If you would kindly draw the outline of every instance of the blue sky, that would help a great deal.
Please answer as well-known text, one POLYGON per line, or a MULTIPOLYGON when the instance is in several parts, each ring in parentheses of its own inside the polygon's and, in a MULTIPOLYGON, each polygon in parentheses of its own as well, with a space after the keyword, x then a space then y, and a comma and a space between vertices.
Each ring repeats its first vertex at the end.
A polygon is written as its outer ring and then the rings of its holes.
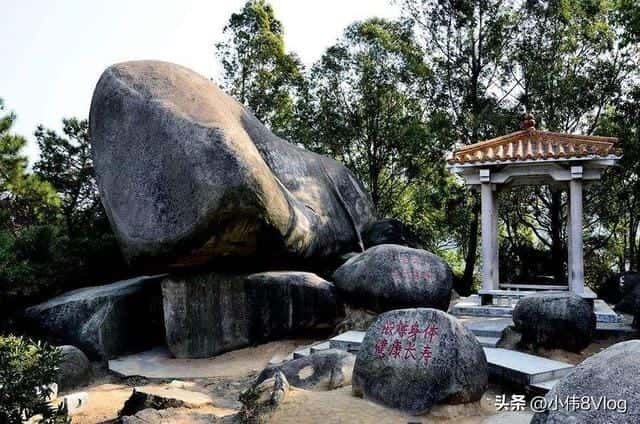
MULTIPOLYGON (((59 130, 62 117, 87 117, 93 88, 103 70, 112 63, 135 59, 157 59, 171 61, 191 68, 206 76, 215 78, 219 69, 215 56, 214 44, 220 39, 223 28, 230 14, 242 7, 244 0, 182 0, 178 1, 124 0, 98 1, 89 0, 2 0, 0 19, 0 95, 8 108, 19 116, 13 130, 30 140, 26 152, 32 160, 38 154, 32 135, 38 123, 59 130)), ((287 48, 298 53, 305 64, 310 64, 319 58, 325 48, 331 45, 349 23, 373 16, 397 17, 397 8, 388 0, 325 0, 321 1, 271 0, 272 4, 285 27, 287 48)))

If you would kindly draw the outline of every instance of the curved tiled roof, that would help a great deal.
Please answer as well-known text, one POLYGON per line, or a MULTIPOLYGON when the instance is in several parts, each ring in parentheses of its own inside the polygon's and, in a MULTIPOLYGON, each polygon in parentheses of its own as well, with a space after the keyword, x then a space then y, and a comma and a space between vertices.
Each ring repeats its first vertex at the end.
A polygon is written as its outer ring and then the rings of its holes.
POLYGON ((607 158, 613 156, 620 157, 623 151, 615 146, 618 140, 613 137, 587 136, 541 131, 532 127, 503 136, 462 147, 454 152, 448 159, 449 165, 476 164, 483 164, 539 160, 550 160, 595 157, 607 158))

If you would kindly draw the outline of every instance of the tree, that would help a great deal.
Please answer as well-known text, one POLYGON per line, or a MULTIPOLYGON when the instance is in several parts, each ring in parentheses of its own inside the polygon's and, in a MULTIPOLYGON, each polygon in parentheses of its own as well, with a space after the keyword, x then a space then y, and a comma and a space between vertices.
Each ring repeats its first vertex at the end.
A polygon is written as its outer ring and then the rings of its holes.
POLYGON ((247 2, 241 11, 232 15, 224 29, 224 40, 216 45, 224 70, 222 85, 226 91, 252 110, 256 117, 272 129, 277 134, 285 136, 291 135, 294 129, 296 93, 303 84, 302 66, 297 56, 286 52, 284 45, 282 24, 275 16, 273 8, 264 0, 252 0, 247 2))
MULTIPOLYGON (((592 133, 597 131, 604 113, 620 95, 624 84, 634 66, 634 49, 623 36, 623 28, 619 26, 616 11, 609 2, 558 1, 554 0, 530 0, 522 3, 519 12, 519 31, 514 39, 510 60, 505 67, 516 85, 515 92, 520 102, 528 110, 535 110, 538 126, 550 131, 592 133)), ((513 218, 531 229, 541 244, 551 250, 550 267, 557 280, 563 280, 566 258, 566 198, 561 187, 546 187, 534 189, 535 198, 530 199, 528 212, 513 218)), ((605 215, 586 209, 586 223, 598 226, 605 215)), ((586 240, 586 247, 597 248, 599 235, 592 240, 586 240)), ((529 196, 528 192, 520 191, 520 201, 529 196)), ((584 194, 590 198, 590 190, 584 194)), ((593 204, 587 199, 586 205, 593 204)), ((592 232, 587 227, 587 235, 592 232)))
MULTIPOLYGON (((453 118, 450 130, 454 132, 454 138, 462 144, 471 144, 503 133, 514 125, 512 110, 514 83, 503 75, 512 37, 518 29, 515 11, 512 2, 501 0, 465 0, 461 1, 441 0, 399 0, 404 12, 411 18, 418 32, 422 36, 426 59, 434 71, 437 90, 433 100, 439 102, 453 118)), ((480 205, 477 194, 468 191, 467 204, 458 206, 467 208, 469 217, 464 239, 459 241, 466 253, 462 288, 467 291, 472 285, 477 253, 480 205)))
POLYGON ((64 137, 58 135, 55 131, 38 126, 35 135, 41 153, 40 158, 34 166, 35 172, 40 178, 49 182, 58 193, 62 201, 61 209, 68 234, 72 236, 78 233, 79 227, 91 225, 95 215, 102 212, 93 166, 88 128, 88 120, 63 119, 63 129, 64 137))
POLYGON ((422 59, 422 52, 415 43, 410 26, 405 23, 372 19, 365 22, 350 25, 338 43, 328 49, 311 71, 310 82, 314 112, 312 122, 308 122, 314 133, 310 148, 326 152, 344 162, 365 184, 371 193, 374 204, 380 215, 390 215, 411 182, 418 175, 425 164, 440 161, 447 145, 424 145, 423 141, 430 137, 427 121, 427 108, 423 99, 428 96, 431 72, 422 59))
MULTIPOLYGON (((12 112, 0 117, 0 207, 0 229, 10 230, 14 232, 23 227, 37 221, 41 221, 55 209, 59 202, 55 192, 50 185, 37 177, 27 172, 27 158, 20 153, 26 144, 24 137, 10 133, 11 128, 15 120, 15 116, 12 112)), ((4 103, 0 98, 0 112, 4 111, 4 103)))

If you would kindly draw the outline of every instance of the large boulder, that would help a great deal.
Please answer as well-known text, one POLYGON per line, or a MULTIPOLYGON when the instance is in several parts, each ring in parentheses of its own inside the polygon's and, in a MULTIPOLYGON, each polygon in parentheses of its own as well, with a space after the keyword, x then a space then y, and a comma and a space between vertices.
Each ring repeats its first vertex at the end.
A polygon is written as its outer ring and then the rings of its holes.
POLYGON ((257 378, 256 383, 259 384, 275 375, 276 373, 281 372, 292 386, 304 389, 315 390, 331 390, 351 384, 351 380, 355 361, 355 355, 341 350, 333 349, 327 349, 316 353, 276 365, 271 365, 264 369, 257 378))
POLYGON ((336 295, 336 290, 333 284, 310 272, 278 272, 274 271, 252 274, 247 277, 246 283, 251 319, 251 329, 250 336, 253 342, 258 342, 288 337, 306 329, 329 329, 344 316, 344 310, 336 295))
POLYGON ((640 373, 640 341, 632 340, 616 344, 588 358, 576 366, 573 372, 560 380, 546 395, 547 405, 546 410, 536 413, 530 423, 534 424, 546 424, 581 423, 604 424, 614 423, 631 424, 640 422, 640 381, 637 377, 640 373))
POLYGON ((422 243, 413 230, 412 230, 399 220, 390 218, 386 218, 372 223, 365 228, 362 237, 365 249, 378 245, 385 244, 394 244, 406 246, 414 248, 423 248, 422 243))
POLYGON ((453 281, 451 269, 441 258, 426 251, 397 245, 386 244, 373 247, 350 259, 335 271, 333 275, 334 284, 349 303, 379 312, 408 307, 428 307, 444 310, 448 309, 453 281))
POLYGON ((186 68, 174 64, 155 61, 136 61, 113 65, 104 71, 94 91, 90 114, 90 127, 94 164, 102 202, 125 255, 132 262, 188 265, 205 263, 220 257, 241 256, 312 258, 331 256, 352 250, 360 244, 360 232, 373 218, 373 203, 362 186, 346 168, 334 160, 308 151, 274 135, 245 108, 206 78, 186 68))
POLYGON ((454 404, 478 401, 488 386, 487 361, 483 350, 475 336, 470 332, 453 316, 435 309, 420 308, 391 311, 380 315, 367 332, 358 352, 352 379, 353 394, 416 415, 427 413, 434 405, 443 403, 454 404))
POLYGON ((93 359, 108 359, 127 353, 144 350, 163 343, 164 335, 160 282, 163 276, 143 276, 106 285, 80 289, 63 294, 48 301, 26 309, 25 314, 28 319, 47 332, 48 337, 55 341, 76 346, 93 359))
POLYGON ((573 293, 541 293, 522 298, 518 302, 513 312, 513 319, 515 328, 522 336, 521 342, 525 345, 535 348, 539 347, 551 349, 557 348, 575 352, 579 352, 589 345, 595 333, 596 323, 596 317, 591 304, 581 297, 573 293))
POLYGON ((213 273, 190 273, 173 274, 162 281, 162 287, 167 345, 174 356, 181 358, 192 358, 207 357, 253 344, 286 337, 302 332, 329 328, 342 317, 342 309, 335 296, 335 290, 332 284, 311 273, 293 272, 272 272, 248 275, 213 273))
POLYGON ((635 316, 640 308, 640 275, 634 272, 626 272, 619 277, 619 286, 621 294, 621 298, 615 306, 616 311, 624 313, 631 314, 635 316))
POLYGON ((91 375, 91 369, 89 360, 85 354, 79 349, 69 344, 58 347, 62 353, 62 360, 59 366, 57 381, 60 391, 64 392, 77 387, 88 385, 91 375))

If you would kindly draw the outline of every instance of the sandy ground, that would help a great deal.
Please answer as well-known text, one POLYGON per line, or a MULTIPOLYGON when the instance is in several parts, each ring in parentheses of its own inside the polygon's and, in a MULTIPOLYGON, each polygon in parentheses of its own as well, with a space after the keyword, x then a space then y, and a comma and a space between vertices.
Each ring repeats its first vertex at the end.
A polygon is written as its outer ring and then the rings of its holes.
MULTIPOLYGON (((495 406, 496 395, 504 393, 509 397, 511 393, 507 387, 492 384, 479 403, 453 406, 439 406, 425 416, 413 417, 353 396, 350 386, 331 391, 321 392, 309 391, 293 388, 272 419, 274 423, 395 423, 434 423, 447 422, 457 424, 480 424, 490 417, 497 418, 495 406)), ((311 340, 287 340, 234 351, 210 359, 210 365, 219 369, 219 377, 191 379, 196 385, 194 389, 208 394, 213 398, 214 407, 203 408, 197 412, 212 414, 221 417, 235 413, 241 406, 238 400, 239 393, 250 385, 257 375, 275 355, 283 357, 300 346, 310 344, 311 340)), ((117 418, 117 414, 131 394, 134 387, 147 384, 169 384, 169 380, 150 380, 138 377, 123 379, 109 373, 103 364, 94 368, 94 377, 91 385, 73 391, 87 391, 89 395, 88 406, 84 413, 72 417, 72 422, 80 424, 110 423, 117 418)), ((575 364, 625 338, 609 338, 596 341, 579 354, 556 350, 534 352, 537 354, 575 364)))

